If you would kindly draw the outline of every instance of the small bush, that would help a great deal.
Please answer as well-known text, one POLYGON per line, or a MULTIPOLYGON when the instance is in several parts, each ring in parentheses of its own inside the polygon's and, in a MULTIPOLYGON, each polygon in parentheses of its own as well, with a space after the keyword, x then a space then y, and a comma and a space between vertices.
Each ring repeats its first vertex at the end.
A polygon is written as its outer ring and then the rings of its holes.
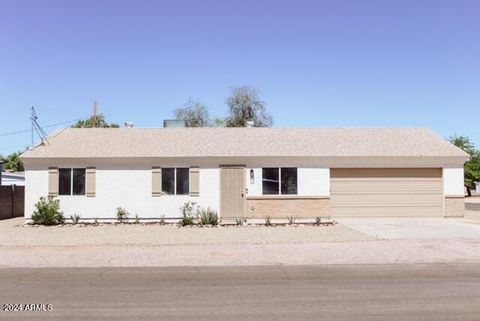
POLYGON ((35 205, 36 209, 33 213, 31 218, 35 224, 46 225, 55 225, 59 224, 64 223, 64 218, 63 213, 60 209, 60 203, 58 199, 56 199, 52 196, 48 196, 47 198, 41 197, 39 201, 35 205))
POLYGON ((116 213, 117 221, 120 223, 124 223, 128 221, 129 212, 125 209, 121 207, 119 207, 116 209, 116 213))
POLYGON ((218 216, 217 212, 213 210, 208 207, 207 209, 199 209, 198 214, 198 220, 201 226, 202 225, 208 225, 217 226, 218 224, 218 216))
POLYGON ((272 225, 270 216, 268 214, 265 218, 265 226, 270 226, 272 225))
POLYGON ((319 225, 322 223, 322 217, 318 216, 316 218, 316 224, 319 225))
POLYGON ((294 224, 297 217, 295 216, 287 216, 288 224, 290 225, 294 224))
POLYGON ((98 218, 94 218, 94 222, 93 223, 94 225, 98 225, 98 218))
POLYGON ((182 216, 189 216, 194 217, 199 208, 197 204, 196 206, 196 202, 188 201, 187 203, 186 201, 180 209, 182 216))
POLYGON ((242 218, 237 218, 236 221, 236 225, 238 226, 242 226, 243 224, 246 220, 242 218))
POLYGON ((195 215, 197 211, 198 213, 199 207, 195 204, 197 203, 189 201, 184 203, 184 204, 180 209, 180 210, 182 214, 182 218, 179 225, 184 226, 194 225, 196 224, 195 219, 195 215))
POLYGON ((180 222, 181 227, 182 226, 188 226, 195 225, 196 223, 194 218, 190 216, 183 216, 180 222))
POLYGON ((139 224, 140 222, 138 214, 135 214, 135 218, 134 222, 135 224, 139 224))
POLYGON ((80 215, 74 213, 73 215, 70 215, 70 218, 72 222, 74 225, 78 223, 81 217, 80 215))

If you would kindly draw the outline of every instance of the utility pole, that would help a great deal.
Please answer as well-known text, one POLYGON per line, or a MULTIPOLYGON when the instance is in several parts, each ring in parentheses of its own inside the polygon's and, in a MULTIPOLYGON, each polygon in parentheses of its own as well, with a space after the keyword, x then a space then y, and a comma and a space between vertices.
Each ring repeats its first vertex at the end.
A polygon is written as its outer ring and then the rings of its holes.
POLYGON ((34 138, 35 122, 37 119, 36 113, 34 108, 32 105, 31 110, 31 144, 31 148, 35 147, 34 146, 34 138))
POLYGON ((38 123, 37 120, 38 118, 35 111, 34 107, 31 107, 31 127, 32 125, 31 132, 31 147, 33 150, 34 144, 34 131, 37 133, 42 143, 48 142, 47 137, 48 135, 38 123))
POLYGON ((97 101, 94 101, 93 112, 93 127, 96 128, 97 122, 97 101))

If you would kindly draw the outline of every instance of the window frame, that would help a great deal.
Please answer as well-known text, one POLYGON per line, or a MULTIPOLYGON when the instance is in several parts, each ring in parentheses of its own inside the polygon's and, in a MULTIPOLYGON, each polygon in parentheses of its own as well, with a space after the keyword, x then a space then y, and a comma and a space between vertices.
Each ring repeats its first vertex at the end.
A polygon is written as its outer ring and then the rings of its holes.
POLYGON ((262 167, 262 196, 271 196, 269 197, 275 196, 298 195, 298 167, 262 167), (264 169, 278 169, 278 193, 270 194, 264 192, 264 185, 263 187, 264 179, 264 169), (296 189, 295 193, 282 193, 282 169, 295 169, 296 173, 296 189))
POLYGON ((87 178, 86 172, 86 168, 82 167, 61 167, 63 168, 58 168, 58 173, 59 171, 58 178, 58 196, 86 196, 87 178), (60 191, 60 184, 61 176, 60 171, 63 170, 67 170, 69 171, 70 179, 70 189, 69 194, 61 194, 60 191), (84 179, 83 186, 83 194, 74 194, 74 170, 83 170, 83 175, 84 179))
POLYGON ((173 169, 173 174, 174 172, 173 179, 173 194, 169 194, 165 193, 164 194, 163 181, 162 182, 161 190, 163 195, 170 196, 186 196, 190 195, 190 167, 166 167, 162 168, 162 178, 163 176, 163 171, 166 169, 173 169), (177 189, 177 171, 178 169, 182 169, 187 171, 187 176, 186 176, 188 180, 186 193, 178 194, 177 189))

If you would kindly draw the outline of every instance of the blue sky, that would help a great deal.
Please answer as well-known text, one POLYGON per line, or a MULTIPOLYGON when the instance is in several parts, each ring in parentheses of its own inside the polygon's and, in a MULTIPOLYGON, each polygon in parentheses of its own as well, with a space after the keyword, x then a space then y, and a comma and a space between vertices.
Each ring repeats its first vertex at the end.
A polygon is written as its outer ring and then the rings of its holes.
POLYGON ((259 89, 278 127, 349 126, 428 126, 446 137, 456 133, 470 136, 480 148, 480 1, 403 0, 399 1, 249 1, 87 1, 0 1, 0 153, 5 154, 29 145, 30 133, 6 136, 1 134, 29 128, 29 108, 35 105, 41 124, 46 125, 90 115, 94 99, 109 120, 121 123, 132 121, 139 127, 161 127, 163 119, 172 117, 172 110, 193 97, 209 107, 212 113, 221 116, 226 114, 225 100, 233 86, 251 85, 259 89))

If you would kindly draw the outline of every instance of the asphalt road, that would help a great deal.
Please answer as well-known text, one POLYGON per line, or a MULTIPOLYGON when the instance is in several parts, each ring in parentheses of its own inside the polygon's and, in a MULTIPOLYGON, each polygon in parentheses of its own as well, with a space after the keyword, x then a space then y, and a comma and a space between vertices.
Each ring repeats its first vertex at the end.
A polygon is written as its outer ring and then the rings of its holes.
POLYGON ((426 265, 320 266, 296 266, 205 268, 136 268, 80 269, 0 269, 0 304, 7 304, 52 304, 52 310, 48 312, 10 312, 0 311, 0 320, 235 320, 327 320, 331 321, 346 320, 362 321, 412 320, 480 320, 480 270, 478 265, 453 265, 431 264, 426 265))

